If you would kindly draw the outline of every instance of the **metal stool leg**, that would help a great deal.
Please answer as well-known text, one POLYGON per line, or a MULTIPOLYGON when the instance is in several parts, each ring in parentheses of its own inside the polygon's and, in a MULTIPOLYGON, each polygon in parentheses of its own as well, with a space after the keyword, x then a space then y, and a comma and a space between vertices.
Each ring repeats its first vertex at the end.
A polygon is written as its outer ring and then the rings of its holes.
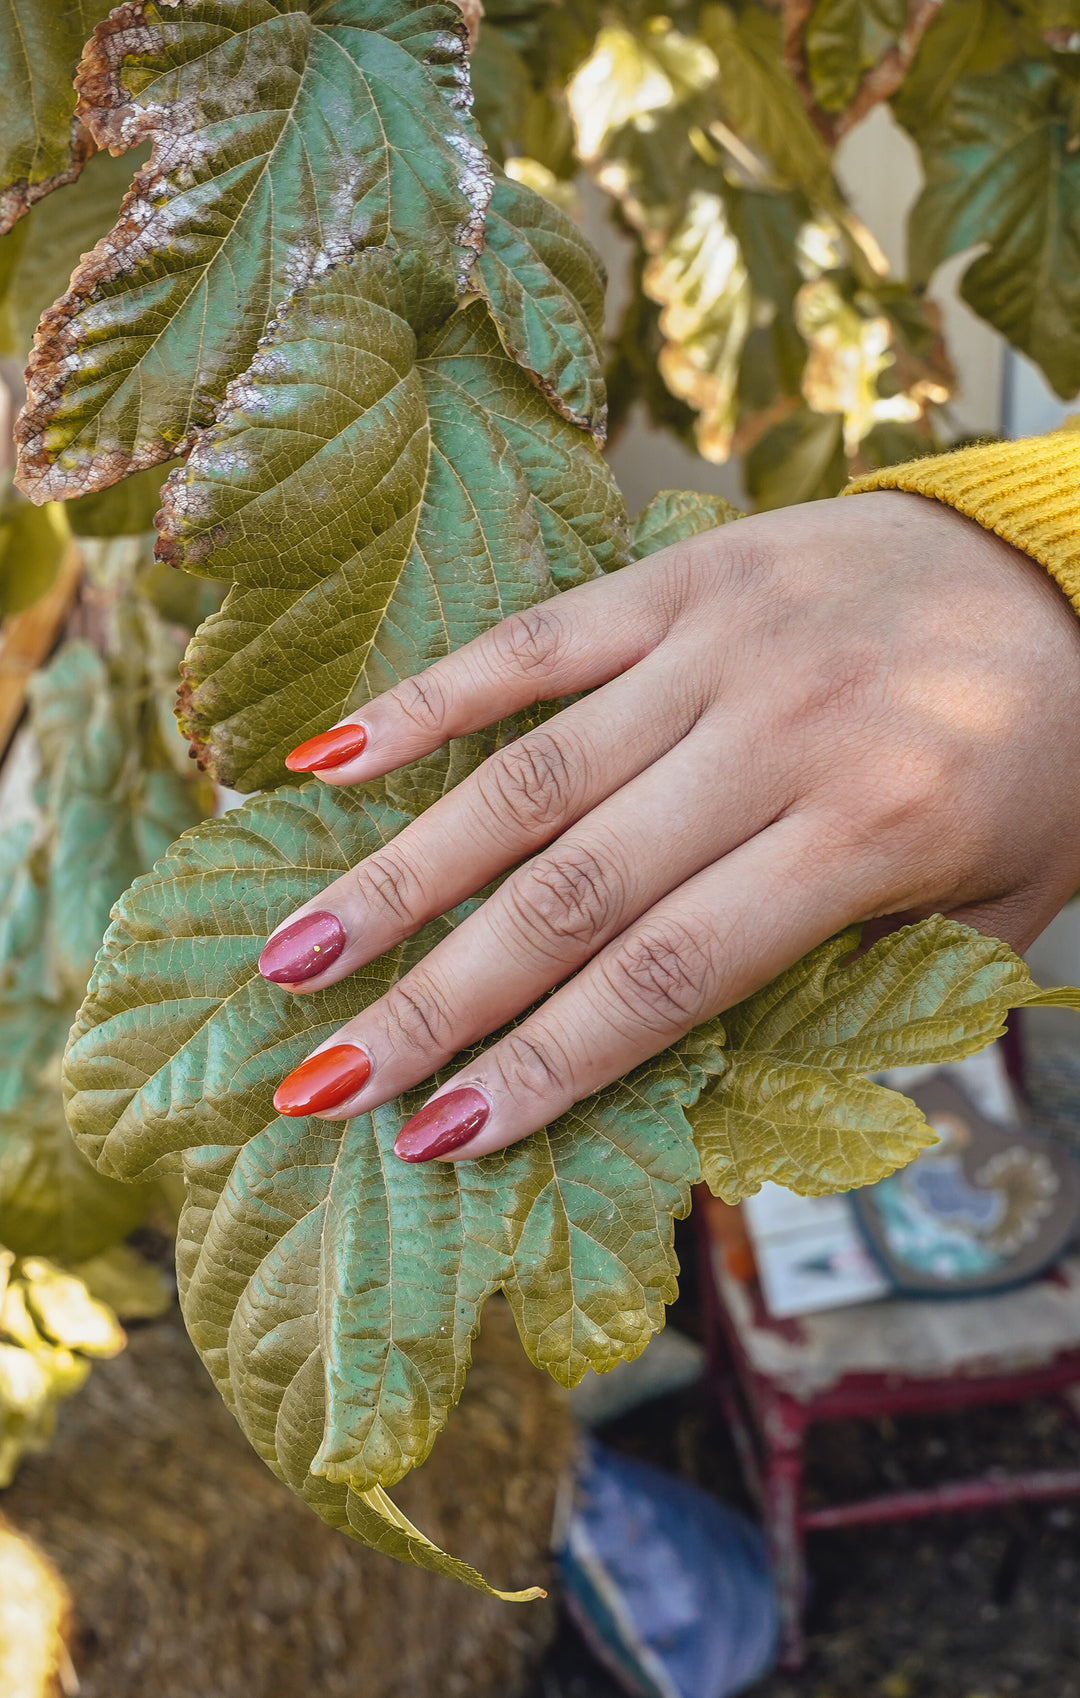
POLYGON ((803 1616, 806 1594, 806 1572, 801 1515, 802 1504, 804 1423, 780 1404, 768 1412, 764 1426, 768 1448, 763 1485, 763 1509, 780 1610, 780 1667, 790 1670, 801 1668, 805 1658, 803 1616))

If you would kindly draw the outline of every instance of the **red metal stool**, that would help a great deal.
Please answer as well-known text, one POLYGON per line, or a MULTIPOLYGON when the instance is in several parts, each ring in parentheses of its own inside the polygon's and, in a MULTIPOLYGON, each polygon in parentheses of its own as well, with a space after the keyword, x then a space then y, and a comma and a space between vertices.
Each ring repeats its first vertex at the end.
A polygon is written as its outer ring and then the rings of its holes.
POLYGON ((789 1320, 773 1320, 767 1313, 745 1249, 732 1241, 729 1210, 702 1192, 695 1206, 710 1385, 728 1418, 748 1484, 760 1506, 773 1561, 781 1609, 781 1667, 798 1668, 804 1659, 803 1614, 806 1581, 804 1538, 806 1532, 1080 1495, 1080 1470, 1047 1470, 953 1481, 931 1489, 899 1491, 848 1503, 805 1509, 802 1489, 805 1434, 813 1422, 947 1411, 1050 1395, 1061 1398, 1076 1418, 1069 1391, 1080 1386, 1080 1257, 1066 1258, 1051 1274, 1011 1292, 984 1297, 933 1301, 891 1298, 789 1320))

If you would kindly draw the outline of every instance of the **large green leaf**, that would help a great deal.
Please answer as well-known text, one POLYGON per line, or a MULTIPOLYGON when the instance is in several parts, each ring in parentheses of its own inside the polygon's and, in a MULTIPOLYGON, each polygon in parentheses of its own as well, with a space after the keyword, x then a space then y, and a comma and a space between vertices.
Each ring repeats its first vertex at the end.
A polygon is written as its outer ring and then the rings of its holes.
POLYGON ((4 93, 0 111, 0 235, 8 231, 36 200, 75 177, 95 144, 75 118, 75 96, 72 84, 80 53, 95 24, 109 13, 109 0, 21 0, 0 0, 0 62, 4 77, 4 93))
POLYGON ((582 432, 560 418, 503 348, 484 302, 473 300, 417 345, 395 262, 385 251, 369 251, 296 295, 243 380, 234 385, 218 423, 166 485, 159 553, 173 563, 233 583, 223 608, 198 631, 185 662, 182 723, 204 762, 230 785, 248 790, 280 780, 288 748, 506 615, 622 562, 626 554, 622 502, 601 457, 582 432))
POLYGON ((391 1154, 394 1137, 423 1091, 347 1124, 280 1119, 270 1101, 276 1082, 317 1043, 377 996, 445 930, 445 921, 336 986, 303 999, 290 996, 258 976, 256 956, 268 931, 333 878, 390 839, 409 817, 376 798, 313 784, 260 799, 188 835, 120 901, 68 1051, 68 1114, 81 1146, 103 1172, 132 1179, 182 1163, 189 1194, 178 1241, 182 1299, 189 1328, 223 1394, 260 1454, 327 1519, 373 1541, 377 1528, 356 1495, 397 1479, 425 1455, 460 1391, 482 1303, 504 1286, 529 1355, 566 1383, 642 1350, 676 1289, 671 1220, 687 1209, 697 1161, 683 1109, 718 1056, 707 1049, 690 1064, 672 1054, 586 1102, 542 1133, 492 1157, 470 1164, 403 1164, 391 1154))
POLYGON ((909 220, 909 243, 913 281, 925 286, 941 261, 974 245, 986 248, 964 273, 960 291, 971 306, 1040 365, 1057 393, 1068 399, 1080 388, 1080 155, 1073 146, 1073 86, 1048 65, 1021 62, 993 75, 965 77, 955 86, 939 120, 919 135, 926 182, 909 220))
POLYGON ((1002 1033, 1009 1009, 1027 1004, 1058 1004, 1080 1010, 1080 990, 1040 991, 1023 963, 1006 945, 938 915, 879 941, 861 956, 848 960, 860 937, 857 927, 828 941, 721 1019, 727 1071, 706 1088, 690 1113, 705 1178, 712 1190, 733 1203, 773 1180, 802 1194, 817 1195, 870 1184, 908 1162, 921 1148, 936 1141, 922 1114, 905 1098, 870 1081, 866 1074, 884 1068, 951 1061, 979 1050, 1002 1033))
POLYGON ((479 245, 491 174, 470 120, 462 14, 444 0, 191 0, 180 9, 162 0, 132 0, 99 29, 80 70, 80 111, 100 145, 123 149, 147 138, 154 143, 150 162, 137 174, 116 226, 79 268, 69 292, 49 315, 31 364, 30 399, 19 424, 22 484, 37 499, 86 493, 175 455, 211 420, 228 380, 246 369, 271 314, 289 290, 365 245, 388 244, 400 250, 416 310, 445 313, 479 245))
POLYGON ((605 275, 599 257, 568 216, 539 195, 517 183, 499 177, 485 220, 484 246, 474 275, 487 294, 508 351, 532 376, 559 412, 603 440, 606 418, 605 387, 598 353, 603 337, 605 275))

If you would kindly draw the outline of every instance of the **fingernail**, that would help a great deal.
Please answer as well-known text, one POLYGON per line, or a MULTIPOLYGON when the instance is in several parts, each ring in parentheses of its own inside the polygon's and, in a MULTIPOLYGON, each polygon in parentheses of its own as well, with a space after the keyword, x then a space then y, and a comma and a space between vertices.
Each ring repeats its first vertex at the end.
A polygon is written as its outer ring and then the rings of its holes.
POLYGON ((325 911, 317 911, 305 915, 275 934, 264 947, 258 961, 259 972, 265 978, 278 984, 293 984, 302 982, 325 970, 338 958, 345 946, 346 936, 344 929, 335 915, 325 911))
POLYGON ((316 772, 337 767, 362 752, 367 743, 367 733, 364 726, 356 724, 342 724, 299 744, 286 756, 285 765, 291 771, 316 772))
POLYGON ((352 1044, 340 1044, 318 1052, 304 1061, 285 1078, 274 1093, 273 1101, 275 1109, 287 1116, 301 1116, 334 1106, 348 1098, 361 1088, 371 1074, 371 1062, 365 1051, 352 1044))
POLYGON ((426 1161, 454 1150, 469 1142, 485 1126, 491 1111, 491 1104, 481 1091, 473 1087, 463 1087, 437 1097, 422 1107, 405 1125, 398 1134, 394 1147, 394 1154, 404 1160, 414 1162, 426 1161))

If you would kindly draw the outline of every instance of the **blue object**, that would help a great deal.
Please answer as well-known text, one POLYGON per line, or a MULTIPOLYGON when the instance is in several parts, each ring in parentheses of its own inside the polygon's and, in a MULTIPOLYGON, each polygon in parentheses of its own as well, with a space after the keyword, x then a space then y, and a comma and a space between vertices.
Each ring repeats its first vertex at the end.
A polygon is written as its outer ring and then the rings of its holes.
POLYGON ((586 1439, 566 1536, 558 1556, 565 1605, 592 1650, 634 1698, 732 1698, 766 1674, 774 1664, 778 1633, 777 1604, 762 1535, 745 1517, 700 1490, 663 1471, 615 1453, 586 1439))

